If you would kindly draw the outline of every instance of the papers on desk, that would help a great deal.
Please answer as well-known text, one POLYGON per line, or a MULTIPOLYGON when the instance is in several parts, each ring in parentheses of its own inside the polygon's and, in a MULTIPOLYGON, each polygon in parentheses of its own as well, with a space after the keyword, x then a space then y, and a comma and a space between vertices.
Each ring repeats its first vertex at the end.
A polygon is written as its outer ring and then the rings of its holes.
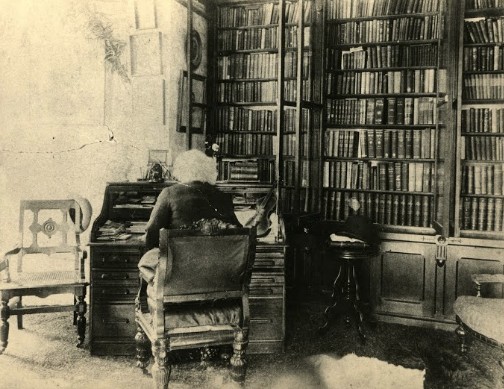
POLYGON ((338 235, 334 233, 333 232, 330 236, 330 240, 333 242, 344 242, 361 243, 365 243, 365 242, 359 239, 348 237, 349 236, 338 235))

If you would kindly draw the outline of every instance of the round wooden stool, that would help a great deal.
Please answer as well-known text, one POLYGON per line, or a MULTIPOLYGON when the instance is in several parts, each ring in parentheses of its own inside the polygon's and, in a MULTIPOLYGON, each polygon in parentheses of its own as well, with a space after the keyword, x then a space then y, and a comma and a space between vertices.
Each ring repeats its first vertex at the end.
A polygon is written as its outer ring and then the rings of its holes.
POLYGON ((352 313, 355 317, 357 328, 360 338, 364 342, 366 338, 362 327, 363 321, 363 315, 360 306, 359 286, 356 273, 356 264, 368 258, 375 257, 378 253, 378 247, 359 242, 334 242, 330 241, 329 248, 330 258, 338 262, 340 266, 336 277, 333 283, 333 291, 331 295, 332 304, 327 306, 324 311, 325 323, 319 329, 319 331, 325 331, 332 320, 330 313, 341 306, 345 309, 346 313, 345 318, 345 323, 350 326, 350 317, 352 313))

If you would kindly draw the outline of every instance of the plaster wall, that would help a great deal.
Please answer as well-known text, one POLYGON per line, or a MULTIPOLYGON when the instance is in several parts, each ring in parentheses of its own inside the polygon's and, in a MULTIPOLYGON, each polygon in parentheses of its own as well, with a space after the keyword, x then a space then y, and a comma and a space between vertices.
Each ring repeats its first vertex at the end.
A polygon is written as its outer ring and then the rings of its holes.
MULTIPOLYGON (((129 38, 135 28, 131 1, 125 0, 0 0, 0 251, 6 251, 12 247, 17 239, 19 200, 24 199, 69 198, 74 192, 90 200, 94 209, 93 221, 100 212, 106 183, 112 181, 136 180, 145 174, 149 149, 168 149, 172 157, 183 147, 182 134, 175 134, 178 105, 178 84, 180 72, 185 66, 185 55, 186 9, 174 0, 158 2, 158 28, 162 33, 164 94, 154 97, 162 100, 165 117, 160 124, 154 126, 134 110, 138 101, 134 85, 143 80, 133 80, 130 71, 130 55, 129 38), (90 17, 97 17, 112 29, 113 37, 127 43, 120 60, 127 70, 131 82, 125 81, 104 62, 105 44, 89 27, 90 17)), ((89 230, 84 234, 83 241, 87 243, 89 230)))

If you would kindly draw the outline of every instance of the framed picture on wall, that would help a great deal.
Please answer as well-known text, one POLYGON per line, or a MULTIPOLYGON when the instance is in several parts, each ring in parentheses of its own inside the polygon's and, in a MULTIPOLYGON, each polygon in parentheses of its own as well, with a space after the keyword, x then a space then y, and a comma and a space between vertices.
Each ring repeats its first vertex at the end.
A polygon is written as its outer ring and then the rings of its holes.
MULTIPOLYGON (((191 101, 191 133, 204 133, 206 122, 207 97, 206 96, 206 77, 192 73, 192 89, 190 97, 191 101)), ((188 107, 189 101, 187 97, 188 77, 187 71, 182 71, 181 73, 179 85, 179 93, 178 116, 177 131, 182 132, 186 131, 188 120, 188 107)))

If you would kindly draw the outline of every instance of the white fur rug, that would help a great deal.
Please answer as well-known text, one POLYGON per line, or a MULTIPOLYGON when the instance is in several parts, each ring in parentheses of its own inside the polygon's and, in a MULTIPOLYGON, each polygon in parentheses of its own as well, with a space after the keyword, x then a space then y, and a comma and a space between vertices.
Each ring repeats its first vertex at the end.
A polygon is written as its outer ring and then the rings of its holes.
MULTIPOLYGON (((73 389, 134 389, 151 388, 153 379, 145 375, 136 367, 134 358, 115 358, 90 356, 88 349, 76 349, 75 344, 75 329, 71 322, 71 314, 58 314, 56 315, 30 315, 25 318, 26 329, 22 331, 17 330, 15 316, 10 319, 11 328, 8 347, 4 355, 0 356, 0 388, 17 389, 37 388, 42 389, 64 388, 73 389)), ((253 360, 259 356, 251 357, 245 389, 361 389, 365 388, 382 389, 423 388, 425 371, 409 369, 372 358, 362 357, 352 354, 339 357, 328 354, 320 354, 292 361, 289 365, 278 364, 277 369, 266 371, 255 369, 253 360)), ((170 383, 170 389, 191 389, 195 387, 213 389, 236 389, 237 385, 229 381, 228 369, 218 366, 210 366, 202 370, 197 362, 174 367, 170 383)))

